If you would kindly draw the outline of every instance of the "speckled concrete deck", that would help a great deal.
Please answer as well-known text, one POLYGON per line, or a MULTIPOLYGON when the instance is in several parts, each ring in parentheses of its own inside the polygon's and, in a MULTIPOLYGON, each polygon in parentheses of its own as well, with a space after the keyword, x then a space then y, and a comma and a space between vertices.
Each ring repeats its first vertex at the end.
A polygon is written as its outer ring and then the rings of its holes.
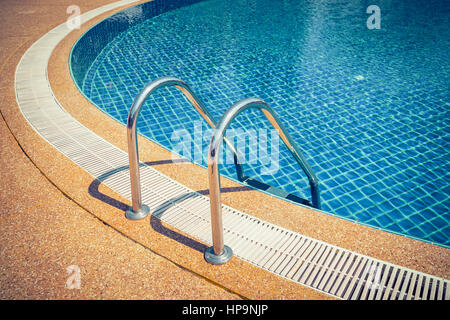
MULTIPOLYGON (((131 222, 124 219, 122 208, 127 201, 102 185, 95 186, 91 177, 47 144, 29 126, 18 110, 15 101, 13 83, 15 66, 27 47, 48 30, 64 21, 67 17, 65 10, 71 2, 59 2, 57 7, 48 1, 15 3, 11 1, 4 4, 2 24, 15 25, 1 39, 0 55, 3 59, 1 86, 2 101, 1 111, 15 138, 28 156, 23 155, 12 137, 5 139, 2 131, 2 206, 0 227, 2 231, 1 282, 1 297, 63 298, 67 297, 84 298, 233 298, 238 297, 280 299, 325 299, 326 295, 278 277, 237 259, 224 266, 212 267, 204 262, 201 251, 202 245, 156 221, 131 222), (80 266, 87 279, 82 281, 86 288, 78 293, 64 288, 65 267, 76 262, 76 257, 83 262, 80 266), (150 271, 167 275, 169 268, 175 268, 167 281, 151 281, 150 271), (139 261, 150 261, 154 262, 138 270, 139 261), (101 290, 108 283, 116 283, 117 287, 101 290), (142 294, 146 280, 152 287, 142 294), (16 164, 21 155, 25 166, 16 164), (135 271, 127 273, 126 263, 135 271), (15 241, 11 239, 19 234, 24 236, 15 241), (135 296, 136 288, 141 288, 139 296, 135 296), (37 14, 36 20, 26 17, 37 14), (58 244, 56 239, 68 239, 58 244), (97 195, 93 196, 93 185, 97 195)), ((449 250, 444 248, 365 227, 291 204, 256 191, 224 192, 223 197, 224 203, 278 225, 324 241, 396 264, 449 279, 449 250)), ((49 64, 49 78, 56 97, 72 115, 89 128, 125 151, 124 128, 87 102, 76 89, 70 77, 67 61, 71 46, 87 27, 112 13, 107 13, 83 25, 82 29, 71 33, 55 50, 49 64)), ((208 190, 206 170, 188 163, 169 164, 155 165, 158 170, 195 190, 208 190)), ((155 161, 172 159, 170 153, 147 140, 140 139, 142 161, 155 161)), ((107 2, 105 1, 77 2, 83 12, 107 2)), ((222 178, 223 187, 235 187, 235 183, 222 178)))
MULTIPOLYGON (((163 258, 108 226, 68 198, 49 181, 24 153, 2 117, 0 121, 0 177, 1 183, 0 204, 0 299, 241 299, 241 297, 163 258), (66 282, 69 277, 66 268, 72 265, 80 266, 81 282, 80 290, 66 288, 66 282)), ((13 72, 24 48, 31 44, 30 40, 47 31, 54 14, 64 20, 66 7, 73 2, 59 2, 57 7, 49 1, 22 1, 3 2, 0 16, 3 31, 0 46, 1 98, 2 114, 18 107, 10 95, 13 91, 13 72), (8 24, 15 26, 14 30, 4 27, 8 24)), ((98 6, 102 1, 86 1, 82 8, 98 6)), ((22 125, 15 133, 24 129, 22 125)))

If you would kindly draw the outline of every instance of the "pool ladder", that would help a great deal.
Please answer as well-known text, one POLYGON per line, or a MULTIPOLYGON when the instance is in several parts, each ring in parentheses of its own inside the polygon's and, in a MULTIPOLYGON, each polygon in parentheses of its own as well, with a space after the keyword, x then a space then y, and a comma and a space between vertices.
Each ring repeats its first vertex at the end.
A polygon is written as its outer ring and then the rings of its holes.
POLYGON ((236 103, 227 110, 217 124, 208 109, 194 93, 188 84, 182 80, 172 77, 162 77, 148 84, 135 98, 129 112, 127 122, 127 136, 130 170, 130 175, 132 202, 132 207, 126 211, 126 217, 133 220, 144 219, 150 212, 149 207, 142 203, 140 177, 137 132, 137 122, 141 108, 148 96, 159 88, 174 86, 182 92, 209 125, 215 129, 212 135, 208 153, 208 170, 210 193, 211 223, 213 246, 206 249, 205 254, 205 259, 212 264, 223 264, 232 258, 232 249, 224 244, 223 236, 222 213, 219 167, 218 161, 220 148, 223 140, 227 145, 234 155, 234 162, 239 180, 244 182, 247 178, 244 174, 241 160, 232 142, 225 137, 226 130, 235 117, 246 109, 255 108, 261 110, 271 124, 277 131, 283 141, 308 178, 311 191, 311 202, 305 202, 317 209, 321 209, 319 186, 318 180, 306 159, 285 128, 281 123, 279 118, 268 104, 259 98, 247 98, 236 103))

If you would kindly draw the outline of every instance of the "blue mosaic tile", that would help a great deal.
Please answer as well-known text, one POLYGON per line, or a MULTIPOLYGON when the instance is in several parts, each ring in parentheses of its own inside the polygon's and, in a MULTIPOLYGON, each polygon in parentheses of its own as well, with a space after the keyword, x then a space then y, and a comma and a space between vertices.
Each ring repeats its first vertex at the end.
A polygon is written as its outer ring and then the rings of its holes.
MULTIPOLYGON (((264 99, 271 105, 303 152, 321 181, 323 210, 345 218, 445 246, 450 246, 449 208, 450 200, 449 147, 450 143, 449 86, 450 2, 442 0, 381 2, 382 26, 381 30, 368 30, 366 26, 366 3, 353 1, 240 0, 238 5, 230 1, 168 1, 156 0, 124 11, 88 31, 72 50, 71 67, 75 81, 85 95, 103 111, 124 124, 133 99, 148 82, 162 76, 176 76, 188 82, 217 119, 234 103, 241 99, 253 96, 264 99)), ((193 136, 195 123, 200 121, 203 133, 209 128, 180 93, 173 89, 162 89, 151 96, 143 107, 138 125, 140 133, 170 150, 179 149, 179 140, 172 138, 175 130, 186 130, 193 136)), ((255 163, 245 165, 246 173, 276 187, 305 198, 310 196, 308 182, 284 145, 280 142, 279 169, 276 173, 261 174, 261 168, 267 166, 268 157, 263 156, 255 163)), ((230 129, 258 129, 268 128, 268 122, 260 112, 253 111, 237 116, 230 129)), ((206 167, 205 156, 197 157, 193 150, 206 150, 210 141, 208 137, 191 146, 191 153, 182 156, 206 167)), ((236 179, 235 166, 227 164, 221 167, 221 174, 236 179)))

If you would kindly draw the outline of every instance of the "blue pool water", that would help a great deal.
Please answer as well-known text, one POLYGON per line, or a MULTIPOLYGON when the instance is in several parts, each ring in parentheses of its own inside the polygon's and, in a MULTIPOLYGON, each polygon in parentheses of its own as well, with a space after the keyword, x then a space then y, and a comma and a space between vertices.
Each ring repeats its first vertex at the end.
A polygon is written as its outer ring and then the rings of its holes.
MULTIPOLYGON (((441 0, 419 1, 377 1, 381 11, 381 29, 368 30, 366 8, 373 3, 365 1, 247 0, 232 1, 210 0, 206 1, 174 2, 173 6, 156 1, 152 4, 135 7, 105 22, 109 27, 94 27, 86 35, 90 40, 80 40, 72 51, 71 66, 74 78, 84 95, 102 110, 125 125, 132 100, 148 82, 162 76, 178 77, 188 82, 217 119, 235 102, 246 97, 259 97, 270 104, 302 150, 320 180, 323 211, 378 228, 446 246, 450 246, 449 121, 450 2, 441 0)), ((140 133, 167 148, 179 152, 180 141, 172 134, 185 130, 193 136, 200 123, 204 133, 208 128, 197 113, 176 89, 162 89, 149 98, 142 110, 138 127, 140 133)), ((267 158, 245 166, 246 174, 298 196, 310 199, 308 181, 284 145, 280 143, 279 170, 270 174, 261 174, 261 168, 267 166, 267 158)), ((259 111, 250 111, 239 116, 230 128, 254 129, 271 127, 259 111)), ((194 162, 206 166, 197 151, 207 149, 210 135, 202 139, 193 139, 190 154, 181 154, 194 162)), ((235 166, 224 164, 220 170, 223 175, 236 179, 235 166)))

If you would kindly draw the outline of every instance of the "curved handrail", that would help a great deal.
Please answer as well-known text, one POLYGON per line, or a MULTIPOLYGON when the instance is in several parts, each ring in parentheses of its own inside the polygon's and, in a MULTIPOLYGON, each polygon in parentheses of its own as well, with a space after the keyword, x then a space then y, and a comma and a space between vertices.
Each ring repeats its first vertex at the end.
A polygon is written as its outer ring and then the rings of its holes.
MULTIPOLYGON (((138 147, 137 134, 137 122, 141 108, 147 97, 157 89, 163 87, 174 86, 182 92, 205 120, 213 129, 215 126, 215 121, 207 108, 195 94, 187 83, 177 78, 171 77, 163 77, 149 83, 135 98, 129 112, 127 122, 127 137, 129 158, 130 170, 130 176, 132 200, 132 207, 126 213, 127 217, 134 220, 143 218, 148 215, 149 211, 148 207, 142 204, 140 180, 138 147)), ((241 181, 243 176, 243 168, 239 157, 233 145, 228 140, 224 140, 234 155, 234 161, 236 166, 238 177, 241 181)))
POLYGON ((306 159, 287 131, 281 123, 279 119, 270 106, 262 100, 257 98, 247 98, 236 103, 228 109, 219 121, 213 134, 211 140, 208 155, 208 168, 210 192, 211 220, 213 247, 208 248, 205 254, 205 258, 212 263, 217 263, 217 258, 222 257, 221 261, 225 260, 224 262, 228 261, 230 257, 223 258, 232 251, 229 247, 224 246, 223 237, 222 214, 222 208, 220 196, 220 180, 218 158, 221 144, 226 130, 233 119, 241 112, 249 108, 257 108, 261 110, 272 125, 275 128, 287 147, 307 176, 310 184, 311 189, 312 203, 314 207, 320 209, 320 198, 318 180, 306 159))

